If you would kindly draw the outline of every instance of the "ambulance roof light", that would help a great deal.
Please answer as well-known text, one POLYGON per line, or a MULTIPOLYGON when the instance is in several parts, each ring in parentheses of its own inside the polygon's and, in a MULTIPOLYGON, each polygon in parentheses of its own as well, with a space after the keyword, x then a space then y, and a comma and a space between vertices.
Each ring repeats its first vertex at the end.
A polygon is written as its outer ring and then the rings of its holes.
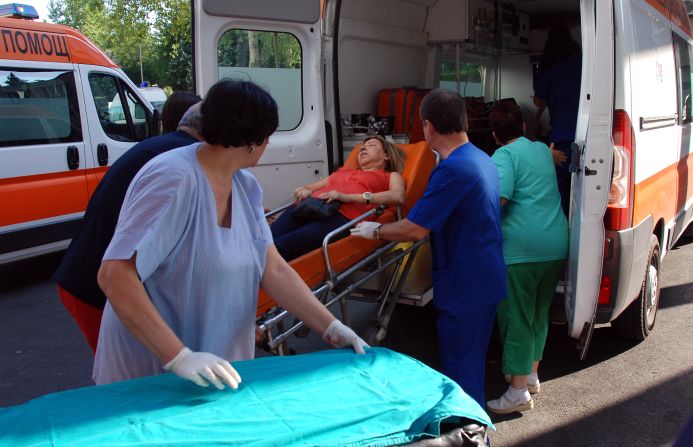
POLYGON ((0 5, 0 17, 4 17, 24 19, 38 19, 39 15, 34 7, 30 5, 15 3, 9 3, 0 5))

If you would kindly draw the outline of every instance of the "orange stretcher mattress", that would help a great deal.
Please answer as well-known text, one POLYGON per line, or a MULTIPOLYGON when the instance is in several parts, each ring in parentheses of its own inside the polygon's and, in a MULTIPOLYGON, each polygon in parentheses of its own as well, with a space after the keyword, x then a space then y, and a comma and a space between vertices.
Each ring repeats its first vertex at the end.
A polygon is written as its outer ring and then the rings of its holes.
MULTIPOLYGON (((405 166, 402 175, 406 184, 405 204, 401 209, 404 218, 414 204, 423 194, 431 172, 435 166, 435 156, 425 141, 413 144, 400 144, 396 145, 406 154, 405 166)), ((386 241, 375 241, 349 236, 332 243, 328 248, 330 259, 336 272, 343 271, 364 258, 379 246, 383 245, 386 241)), ((318 248, 290 262, 291 266, 296 270, 309 287, 313 287, 326 279, 327 270, 322 249, 318 248)), ((273 299, 260 289, 257 308, 257 317, 262 315, 276 305, 273 299)), ((378 222, 386 223, 396 220, 396 210, 390 206, 382 215, 377 218, 378 222)), ((357 159, 358 151, 354 149, 345 163, 345 167, 354 169, 358 167, 357 159)))

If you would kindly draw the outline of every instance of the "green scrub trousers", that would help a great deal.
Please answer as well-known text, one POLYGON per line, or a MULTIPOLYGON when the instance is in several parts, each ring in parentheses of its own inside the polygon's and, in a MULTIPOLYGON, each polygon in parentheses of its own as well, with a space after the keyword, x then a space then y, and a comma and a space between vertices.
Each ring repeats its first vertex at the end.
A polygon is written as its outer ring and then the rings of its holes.
POLYGON ((554 295, 559 276, 564 264, 564 260, 513 264, 506 266, 508 294, 507 299, 498 304, 498 320, 501 337, 503 341, 503 373, 513 375, 530 375, 532 368, 532 362, 541 361, 548 331, 549 309, 554 295))

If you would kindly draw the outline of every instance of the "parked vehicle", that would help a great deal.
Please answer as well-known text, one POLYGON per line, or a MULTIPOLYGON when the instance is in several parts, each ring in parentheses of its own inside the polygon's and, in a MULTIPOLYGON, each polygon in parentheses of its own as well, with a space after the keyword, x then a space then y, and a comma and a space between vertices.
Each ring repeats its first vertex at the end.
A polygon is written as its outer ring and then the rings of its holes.
POLYGON ((66 248, 80 221, 90 197, 109 165, 136 142, 152 135, 153 121, 152 106, 144 100, 136 87, 110 58, 85 37, 70 27, 33 21, 38 16, 32 6, 11 4, 0 7, 0 180, 0 264, 66 248), (109 104, 117 96, 125 106, 120 120, 110 119, 109 104))
MULTIPOLYGON (((570 261, 563 289, 569 332, 585 355, 595 323, 610 323, 621 334, 643 340, 653 328, 659 299, 659 271, 662 259, 691 220, 693 182, 691 148, 691 62, 693 39, 683 0, 494 1, 490 0, 297 0, 280 2, 194 0, 193 15, 196 90, 201 94, 222 77, 251 79, 266 87, 279 102, 280 126, 255 172, 265 188, 267 205, 273 207, 289 201, 292 188, 324 177, 340 163, 359 137, 348 123, 350 114, 377 114, 378 94, 383 89, 406 87, 454 89, 470 99, 470 138, 488 152, 494 152, 482 118, 494 101, 513 97, 531 125, 533 74, 550 26, 560 20, 566 21, 581 42, 583 52, 581 98, 574 148, 570 221, 570 261)), ((418 118, 411 112, 393 121, 418 118)))
POLYGON ((163 106, 167 98, 164 90, 159 87, 149 86, 151 87, 139 87, 139 90, 143 97, 155 108, 159 111, 159 115, 163 110, 163 106))

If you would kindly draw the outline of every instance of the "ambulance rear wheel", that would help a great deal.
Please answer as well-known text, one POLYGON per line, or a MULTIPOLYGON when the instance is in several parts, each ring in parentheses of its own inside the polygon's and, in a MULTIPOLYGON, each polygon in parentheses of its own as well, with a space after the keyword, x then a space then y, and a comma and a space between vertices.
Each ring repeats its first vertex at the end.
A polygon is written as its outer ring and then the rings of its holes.
POLYGON ((654 327, 659 302, 660 290, 659 281, 660 259, 659 255, 660 249, 658 239, 654 234, 650 236, 649 252, 648 256, 649 260, 639 295, 626 309, 626 310, 611 323, 614 330, 618 335, 623 337, 641 341, 647 337, 654 327))

